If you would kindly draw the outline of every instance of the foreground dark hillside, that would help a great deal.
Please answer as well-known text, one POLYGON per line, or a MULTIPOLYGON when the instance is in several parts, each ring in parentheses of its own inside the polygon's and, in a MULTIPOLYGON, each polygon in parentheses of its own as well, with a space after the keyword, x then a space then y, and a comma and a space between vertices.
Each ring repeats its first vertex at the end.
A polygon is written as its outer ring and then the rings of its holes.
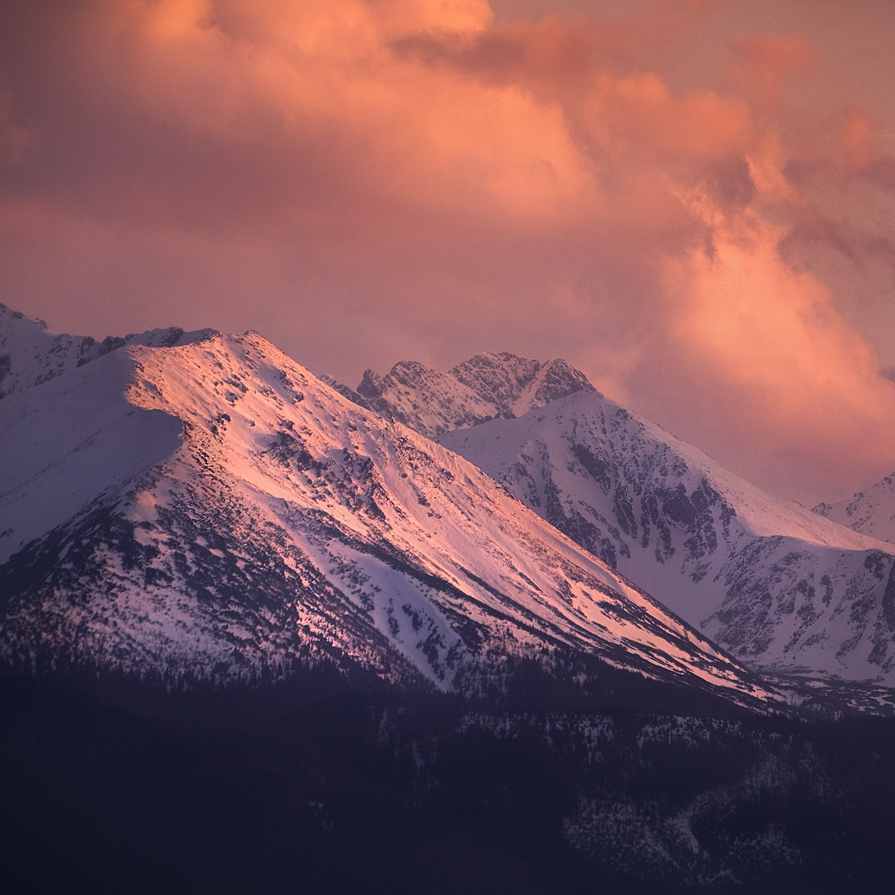
MULTIPOLYGON (((748 716, 711 719, 624 710, 549 711, 524 698, 508 709, 429 694, 340 692, 292 694, 290 706, 221 700, 213 714, 191 711, 191 698, 179 699, 180 717, 124 709, 105 698, 33 680, 6 678, 0 682, 2 720, 0 864, 7 891, 44 893, 73 891, 222 893, 277 892, 516 893, 889 892, 895 797, 895 721, 875 717, 809 722, 748 716)), ((196 693, 192 708, 211 704, 196 693)))

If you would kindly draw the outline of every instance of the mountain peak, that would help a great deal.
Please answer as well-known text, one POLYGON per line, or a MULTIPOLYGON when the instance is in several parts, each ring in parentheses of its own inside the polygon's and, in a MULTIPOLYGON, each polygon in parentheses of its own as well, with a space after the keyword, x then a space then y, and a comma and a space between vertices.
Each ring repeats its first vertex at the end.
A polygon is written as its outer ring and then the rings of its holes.
POLYGON ((220 334, 210 328, 187 333, 180 327, 160 328, 123 336, 108 336, 99 342, 91 336, 78 336, 65 333, 58 334, 50 331, 45 321, 13 310, 0 303, 0 399, 41 384, 127 345, 139 345, 161 348, 183 346, 207 339, 220 334))
POLYGON ((560 358, 543 363, 507 352, 487 352, 475 356, 445 372, 436 371, 417 361, 402 361, 394 365, 388 374, 381 376, 370 370, 366 371, 357 391, 376 411, 389 418, 399 420, 424 435, 436 437, 459 428, 467 428, 495 418, 512 418, 581 390, 595 390, 585 375, 560 358))

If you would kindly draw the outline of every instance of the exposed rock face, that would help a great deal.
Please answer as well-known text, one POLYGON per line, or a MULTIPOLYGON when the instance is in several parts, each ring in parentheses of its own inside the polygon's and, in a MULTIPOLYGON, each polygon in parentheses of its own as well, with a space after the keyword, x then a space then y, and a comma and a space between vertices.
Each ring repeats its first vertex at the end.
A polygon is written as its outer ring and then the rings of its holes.
POLYGON ((513 418, 579 390, 592 391, 593 387, 584 375, 560 359, 541 363, 506 353, 488 353, 474 357, 445 373, 435 371, 417 362, 400 362, 385 376, 379 376, 369 369, 357 389, 370 407, 389 419, 396 419, 428 437, 434 437, 456 429, 470 427, 495 418, 513 418))

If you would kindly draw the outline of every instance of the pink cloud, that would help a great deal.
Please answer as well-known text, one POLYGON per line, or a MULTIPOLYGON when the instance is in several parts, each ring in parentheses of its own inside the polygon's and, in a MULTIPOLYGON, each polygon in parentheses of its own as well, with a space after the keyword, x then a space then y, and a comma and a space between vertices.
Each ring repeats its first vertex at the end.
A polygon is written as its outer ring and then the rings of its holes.
POLYGON ((817 57, 813 48, 801 37, 791 35, 761 34, 741 37, 732 42, 731 48, 738 61, 734 69, 734 77, 742 93, 758 106, 777 109, 780 105, 785 84, 795 74, 808 74, 817 57))
POLYGON ((856 260, 892 244, 885 215, 894 180, 874 122, 855 110, 836 120, 834 141, 808 125, 786 126, 786 79, 811 70, 812 48, 798 37, 743 36, 735 42, 736 89, 675 90, 654 61, 687 28, 688 4, 658 3, 611 22, 585 18, 495 24, 489 4, 475 0, 339 0, 299 3, 280 0, 99 0, 64 5, 48 27, 25 2, 16 7, 13 30, 0 39, 9 87, 1 106, 0 263, 8 273, 6 302, 46 317, 56 328, 130 330, 169 324, 263 330, 303 362, 355 382, 365 366, 386 368, 403 356, 448 366, 479 350, 506 349, 539 357, 565 355, 619 395, 763 481, 806 494, 847 484, 849 455, 869 475, 895 463, 890 427, 895 403, 866 337, 847 317, 856 260), (870 194, 881 214, 846 215, 870 194))

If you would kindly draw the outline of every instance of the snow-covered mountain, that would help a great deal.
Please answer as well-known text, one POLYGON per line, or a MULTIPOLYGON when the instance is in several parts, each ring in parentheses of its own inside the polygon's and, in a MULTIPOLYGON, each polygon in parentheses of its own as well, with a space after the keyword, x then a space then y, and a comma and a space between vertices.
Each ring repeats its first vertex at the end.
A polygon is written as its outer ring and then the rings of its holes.
POLYGON ((212 334, 212 330, 187 333, 177 327, 158 329, 122 337, 109 336, 99 342, 89 336, 50 333, 45 322, 12 310, 0 302, 0 398, 10 395, 47 381, 85 364, 125 345, 142 345, 156 347, 169 347, 191 343, 212 334))
POLYGON ((478 693, 498 684, 508 661, 530 658, 548 670, 559 655, 586 672, 595 659, 654 678, 721 693, 739 702, 771 698, 758 679, 628 581, 539 518, 471 463, 410 430, 352 404, 257 335, 223 336, 208 331, 171 348, 127 344, 0 400, 0 466, 5 471, 0 506, 0 656, 15 667, 95 666, 166 679, 247 680, 288 676, 295 668, 326 664, 391 680, 478 693))
POLYGON ((895 472, 865 490, 856 494, 852 498, 834 503, 823 503, 814 508, 814 512, 861 533, 895 545, 895 472))
POLYGON ((354 394, 343 386, 339 390, 348 397, 390 419, 399 420, 422 434, 432 437, 497 418, 513 418, 580 390, 591 391, 593 387, 584 375, 560 359, 541 363, 504 352, 477 355, 446 373, 435 371, 417 362, 399 362, 383 377, 368 369, 354 394))
MULTIPOLYGON (((576 370, 573 374, 585 386, 557 393, 555 403, 545 400, 520 419, 479 420, 456 413, 456 392, 449 392, 445 406, 429 383, 451 381, 453 374, 438 374, 418 364, 404 363, 401 389, 394 386, 386 393, 394 402, 399 395, 401 418, 420 431, 432 432, 431 419, 457 422, 458 431, 439 436, 439 442, 471 460, 557 528, 652 593, 660 593, 665 604, 742 659, 778 669, 827 673, 850 679, 895 683, 895 579, 892 546, 826 522, 797 503, 776 499, 735 476, 701 452, 600 395, 576 370)), ((476 394, 485 405, 497 406, 508 375, 538 364, 509 355, 483 355, 454 369, 477 369, 476 394)), ((563 361, 550 362, 571 370, 563 361)))
POLYGON ((659 593, 670 608, 743 660, 779 669, 804 669, 859 680, 881 680, 895 685, 895 577, 892 547, 827 521, 795 503, 775 499, 730 473, 705 455, 591 390, 570 396, 516 420, 498 420, 441 437, 440 442, 474 462, 551 523, 652 593, 659 593))

